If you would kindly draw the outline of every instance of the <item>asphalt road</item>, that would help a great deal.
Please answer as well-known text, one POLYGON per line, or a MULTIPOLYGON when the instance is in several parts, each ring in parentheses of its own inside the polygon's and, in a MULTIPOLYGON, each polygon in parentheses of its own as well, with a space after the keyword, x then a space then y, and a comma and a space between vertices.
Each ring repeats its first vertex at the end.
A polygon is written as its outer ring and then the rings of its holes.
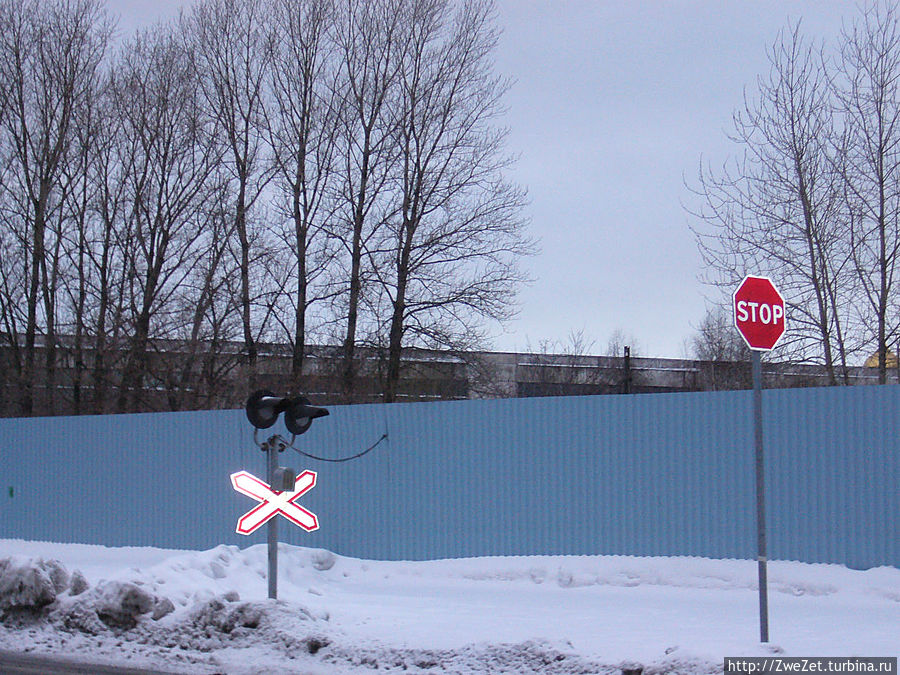
POLYGON ((163 671, 111 666, 69 661, 62 658, 6 651, 0 651, 0 675, 177 675, 177 671, 163 671))

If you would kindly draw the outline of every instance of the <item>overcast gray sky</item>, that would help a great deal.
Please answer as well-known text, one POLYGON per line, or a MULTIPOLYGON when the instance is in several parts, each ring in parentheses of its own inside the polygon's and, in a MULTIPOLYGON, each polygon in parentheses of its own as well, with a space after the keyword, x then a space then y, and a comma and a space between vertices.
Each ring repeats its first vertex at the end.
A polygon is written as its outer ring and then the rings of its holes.
MULTIPOLYGON (((504 35, 497 56, 497 71, 516 81, 508 96, 509 149, 520 158, 511 177, 529 189, 531 232, 540 242, 542 253, 526 262, 534 283, 522 291, 519 317, 496 334, 495 349, 515 351, 538 346, 542 340, 565 341, 570 331, 581 331, 601 354, 615 330, 634 340, 640 356, 683 357, 685 343, 703 317, 710 290, 700 283, 701 263, 683 204, 691 198, 683 183, 696 175, 701 156, 718 165, 733 151, 725 138, 733 110, 741 104, 744 89, 767 70, 766 51, 788 19, 802 19, 805 34, 831 40, 838 35, 842 18, 853 19, 856 5, 846 0, 496 0, 504 35)), ((173 15, 191 0, 106 0, 110 10, 121 17, 120 28, 125 32, 173 15)))

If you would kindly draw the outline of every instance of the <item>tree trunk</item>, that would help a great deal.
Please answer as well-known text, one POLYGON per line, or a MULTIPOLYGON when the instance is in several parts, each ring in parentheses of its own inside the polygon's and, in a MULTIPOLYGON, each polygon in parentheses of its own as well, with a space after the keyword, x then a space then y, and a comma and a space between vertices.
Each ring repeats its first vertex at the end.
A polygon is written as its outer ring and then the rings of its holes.
POLYGON ((243 327, 243 335, 251 389, 255 387, 257 352, 257 347, 253 337, 251 321, 251 304, 249 275, 250 271, 250 245, 247 233, 246 216, 246 188, 247 178, 244 172, 241 172, 236 214, 236 228, 238 232, 241 251, 240 275, 241 279, 241 312, 243 327))
POLYGON ((400 369, 402 353, 402 342, 405 328, 406 298, 410 268, 410 261, 415 225, 407 220, 401 230, 402 234, 401 247, 397 260, 397 278, 396 295, 392 304, 393 308, 389 336, 387 380, 384 395, 385 402, 392 402, 396 400, 397 390, 400 378, 400 369))
POLYGON ((346 403, 353 403, 356 376, 355 351, 359 302, 361 290, 362 236, 365 215, 364 213, 369 163, 368 140, 368 135, 365 143, 359 191, 355 205, 351 251, 351 270, 349 290, 349 300, 346 335, 344 344, 342 385, 344 398, 346 403))
POLYGON ((299 180, 293 187, 293 215, 295 226, 295 234, 296 254, 298 263, 297 280, 297 291, 295 317, 295 333, 292 357, 292 368, 291 372, 294 385, 297 386, 302 376, 304 359, 306 326, 305 321, 308 297, 307 260, 307 240, 308 228, 301 209, 301 184, 299 180))
POLYGON ((23 416, 32 416, 34 403, 34 390, 36 378, 35 366, 36 356, 37 311, 41 272, 41 265, 44 258, 44 235, 45 225, 40 204, 35 203, 35 218, 32 230, 32 247, 30 263, 30 275, 27 296, 27 316, 25 342, 25 349, 24 388, 21 405, 23 416))

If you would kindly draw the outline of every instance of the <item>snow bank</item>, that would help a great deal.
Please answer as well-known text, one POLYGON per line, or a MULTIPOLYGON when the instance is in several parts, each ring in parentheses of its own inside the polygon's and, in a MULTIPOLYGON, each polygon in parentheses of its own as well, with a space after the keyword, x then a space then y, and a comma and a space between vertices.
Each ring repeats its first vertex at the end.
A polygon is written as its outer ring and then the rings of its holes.
POLYGON ((67 588, 69 581, 69 574, 57 560, 48 560, 11 557, 0 560, 0 610, 19 613, 38 614, 41 610, 54 602, 58 594, 67 588))
POLYGON ((201 552, 103 548, 0 540, 0 648, 46 652, 185 672, 268 673, 547 673, 553 675, 619 672, 624 665, 641 665, 646 673, 720 673, 722 657, 772 654, 896 656, 900 626, 900 569, 881 568, 860 572, 833 565, 770 563, 770 627, 773 644, 758 644, 755 562, 687 558, 553 557, 486 558, 427 562, 379 562, 342 557, 327 551, 281 545, 278 602, 266 599, 266 546, 220 547, 201 552))

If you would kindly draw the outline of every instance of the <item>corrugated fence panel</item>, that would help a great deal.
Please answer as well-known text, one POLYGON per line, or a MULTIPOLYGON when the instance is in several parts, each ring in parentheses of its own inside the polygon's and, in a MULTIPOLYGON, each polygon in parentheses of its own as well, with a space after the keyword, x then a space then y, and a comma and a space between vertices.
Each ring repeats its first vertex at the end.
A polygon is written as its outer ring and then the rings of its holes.
POLYGON ((221 480, 229 465, 239 464, 232 441, 242 430, 235 412, 183 413, 88 417, 0 420, 0 453, 2 457, 0 536, 44 540, 121 545, 149 545, 202 548, 220 543, 224 510, 237 508, 234 496, 221 490, 221 480))
POLYGON ((773 420, 766 428, 766 443, 769 519, 772 557, 820 562, 839 561, 854 566, 867 566, 876 561, 898 565, 900 534, 900 453, 898 449, 898 415, 900 411, 900 388, 893 386, 878 387, 805 389, 800 396, 791 396, 787 390, 766 392, 766 416, 773 420))
MULTIPOLYGON (((318 514, 321 529, 312 533, 306 533, 284 521, 280 528, 281 540, 300 545, 315 546, 366 558, 389 558, 392 537, 391 496, 395 448, 394 433, 388 426, 387 407, 375 405, 331 407, 331 416, 316 421, 308 432, 296 439, 295 444, 300 449, 322 457, 341 458, 354 455, 378 442, 386 432, 390 436, 364 456, 349 462, 329 463, 308 459, 288 449, 280 462, 299 471, 309 468, 318 472, 317 486, 304 496, 300 504, 318 514)), ((260 476, 265 476, 264 455, 256 449, 247 453, 260 455, 248 469, 260 476)), ((240 542, 245 545, 250 541, 258 543, 265 542, 264 528, 240 542)), ((279 423, 268 432, 288 435, 279 423)), ((246 430, 244 446, 254 447, 246 430)), ((232 520, 243 512, 239 510, 231 514, 232 520)), ((245 431, 249 425, 241 414, 245 431)), ((249 507, 245 498, 240 508, 249 507)))
MULTIPOLYGON (((354 454, 387 437, 365 456, 346 463, 325 463, 286 451, 282 465, 318 471, 318 484, 300 502, 318 515, 322 529, 308 534, 281 520, 281 540, 366 558, 415 559, 486 555, 559 554, 695 555, 722 558, 755 558, 755 484, 750 391, 343 406, 337 406, 296 442, 299 449, 332 459, 354 454)), ((0 420, 0 537, 205 549, 220 543, 245 545, 265 542, 264 528, 247 538, 234 533, 237 518, 255 503, 230 489, 229 473, 243 468, 264 477, 266 464, 242 411, 0 420)), ((899 565, 898 539, 900 459, 896 450, 900 386, 765 391, 764 395, 769 557, 860 566, 899 565)), ((280 423, 259 437, 285 431, 280 423)))

